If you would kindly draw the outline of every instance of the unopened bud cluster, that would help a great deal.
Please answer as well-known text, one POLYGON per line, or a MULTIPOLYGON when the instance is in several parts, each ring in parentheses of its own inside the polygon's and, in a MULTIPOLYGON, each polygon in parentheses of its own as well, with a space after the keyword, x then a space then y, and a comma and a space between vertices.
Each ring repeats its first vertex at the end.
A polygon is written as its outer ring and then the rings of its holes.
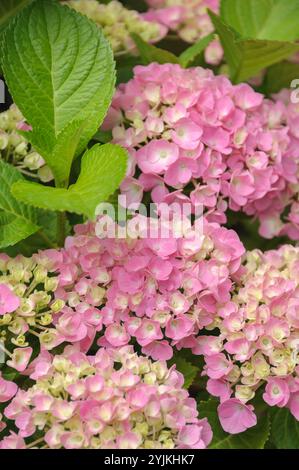
POLYGON ((18 108, 14 104, 6 111, 0 113, 0 159, 13 165, 22 173, 33 178, 37 178, 43 182, 48 182, 52 180, 53 176, 51 171, 45 163, 44 159, 33 149, 29 143, 18 131, 25 131, 31 128, 25 123, 22 115, 18 108))
POLYGON ((159 41, 166 33, 166 28, 158 22, 147 21, 136 11, 126 9, 120 2, 113 0, 107 4, 101 4, 96 0, 71 0, 65 3, 88 17, 101 27, 106 37, 109 41, 115 54, 128 53, 132 53, 136 52, 136 47, 130 33, 138 34, 144 41, 153 43, 159 41))

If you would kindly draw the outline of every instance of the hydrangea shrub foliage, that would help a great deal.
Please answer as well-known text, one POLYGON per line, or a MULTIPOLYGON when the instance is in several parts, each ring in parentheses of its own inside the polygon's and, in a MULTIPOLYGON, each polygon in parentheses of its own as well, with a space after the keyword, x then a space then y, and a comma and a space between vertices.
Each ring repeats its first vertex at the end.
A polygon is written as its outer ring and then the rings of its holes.
POLYGON ((2 0, 0 7, 1 87, 0 149, 0 449, 229 449, 299 448, 299 134, 298 60, 299 42, 299 0, 241 0, 205 0, 100 1, 96 0, 2 0))

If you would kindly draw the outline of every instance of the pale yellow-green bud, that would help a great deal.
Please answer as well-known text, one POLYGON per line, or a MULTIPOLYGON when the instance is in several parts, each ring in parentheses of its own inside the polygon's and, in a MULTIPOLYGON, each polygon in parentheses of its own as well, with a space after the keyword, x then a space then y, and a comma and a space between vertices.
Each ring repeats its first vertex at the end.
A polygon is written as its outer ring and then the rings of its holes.
POLYGON ((57 313, 61 311, 64 307, 65 306, 65 302, 61 299, 56 299, 50 306, 51 309, 53 313, 57 313))
POLYGON ((26 166, 28 168, 33 171, 37 170, 42 167, 45 163, 44 159, 36 152, 30 152, 30 153, 26 155, 24 159, 24 163, 26 166))
POLYGON ((21 303, 18 309, 17 310, 18 315, 26 317, 29 316, 34 316, 35 314, 34 309, 35 305, 33 301, 29 299, 25 298, 21 298, 21 303))
POLYGON ((27 347, 29 344, 26 340, 25 336, 21 334, 22 335, 17 336, 17 338, 12 338, 11 341, 13 344, 19 347, 27 347))
POLYGON ((13 287, 14 294, 21 298, 23 297, 27 289, 27 286, 24 284, 18 284, 13 287))
POLYGON ((154 373, 155 371, 156 377, 157 375, 158 380, 162 380, 166 375, 168 372, 167 366, 165 363, 159 362, 155 362, 153 363, 151 368, 154 373))
POLYGON ((33 294, 30 295, 30 299, 35 303, 37 309, 41 309, 47 307, 51 301, 51 296, 49 295, 44 291, 39 291, 35 290, 33 294))
POLYGON ((0 318, 0 325, 7 325, 11 322, 12 318, 13 318, 11 314, 5 314, 1 317, 0 318))
POLYGON ((52 363, 54 368, 59 372, 63 372, 66 373, 70 370, 71 362, 65 358, 61 356, 54 356, 53 361, 52 363))
POLYGON ((57 289, 58 285, 58 279, 55 277, 51 277, 49 278, 47 277, 44 282, 46 292, 47 291, 53 292, 57 289))
POLYGON ((152 373, 149 373, 145 375, 144 376, 144 382, 147 384, 151 385, 155 384, 157 380, 157 376, 156 375, 154 372, 150 372, 152 373))
POLYGON ((57 334, 56 330, 55 330, 51 329, 53 330, 48 330, 40 333, 39 336, 40 343, 46 347, 50 347, 55 340, 57 336, 57 334))
POLYGON ((0 150, 4 150, 8 146, 9 140, 8 135, 4 132, 0 131, 0 150))
POLYGON ((146 436, 148 435, 149 427, 147 423, 145 422, 141 423, 136 423, 136 425, 134 429, 134 432, 141 435, 142 436, 146 436))
POLYGON ((232 370, 231 370, 227 376, 227 378, 230 382, 234 383, 237 382, 240 376, 240 370, 238 366, 236 365, 234 365, 232 370))
POLYGON ((37 174, 40 180, 45 183, 52 181, 54 177, 52 172, 50 168, 46 165, 44 165, 44 166, 38 169, 37 174))
POLYGON ((38 283, 42 283, 46 280, 48 272, 43 266, 37 266, 35 269, 33 274, 34 274, 35 281, 38 283))
POLYGON ((144 448, 147 449, 156 449, 156 445, 155 441, 147 439, 147 440, 144 441, 144 448))
POLYGON ((90 441, 91 447, 91 448, 96 449, 102 448, 101 447, 101 439, 93 436, 90 441))
POLYGON ((116 435, 116 433, 115 429, 111 426, 106 426, 101 433, 101 440, 105 442, 105 441, 107 442, 111 440, 115 439, 116 435))
POLYGON ((38 322, 39 323, 43 326, 47 326, 51 324, 53 320, 53 318, 51 314, 49 313, 44 313, 40 318, 38 322))
POLYGON ((241 369, 240 367, 242 375, 246 377, 253 375, 254 371, 254 368, 251 362, 247 362, 243 364, 242 363, 241 369))
POLYGON ((235 392, 235 397, 244 402, 246 402, 251 399, 254 398, 255 394, 255 392, 249 386, 245 385, 236 385, 235 392))
POLYGON ((26 155, 27 151, 27 143, 25 142, 21 142, 20 145, 19 143, 15 149, 15 152, 20 155, 22 156, 26 155))

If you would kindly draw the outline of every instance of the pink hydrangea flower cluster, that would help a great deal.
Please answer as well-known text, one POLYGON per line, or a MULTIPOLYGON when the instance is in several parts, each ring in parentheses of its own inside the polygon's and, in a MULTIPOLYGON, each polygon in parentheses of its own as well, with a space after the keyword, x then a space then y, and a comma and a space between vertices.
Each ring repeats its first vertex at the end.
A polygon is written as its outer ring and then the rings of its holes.
POLYGON ((57 333, 53 326, 53 319, 64 305, 63 301, 53 295, 58 286, 58 280, 55 271, 59 261, 61 262, 62 257, 57 250, 48 250, 29 258, 18 256, 14 259, 4 254, 0 254, 0 353, 4 355, 6 364, 19 372, 23 372, 27 367, 33 352, 32 343, 33 337, 38 337, 41 345, 48 348, 53 342, 53 337, 57 339, 57 333))
MULTIPOLYGON (((208 12, 208 8, 216 13, 219 11, 219 0, 146 0, 151 9, 142 16, 150 21, 157 22, 172 31, 178 34, 179 37, 188 43, 194 43, 213 32, 214 28, 208 12)), ((205 58, 207 63, 213 65, 218 65, 221 61, 223 57, 223 50, 219 40, 215 38, 205 50, 205 58)))
MULTIPOLYGON (((10 381, 3 378, 0 371, 0 404, 7 402, 13 398, 17 392, 18 388, 18 387, 15 383, 10 381)), ((6 424, 3 420, 2 418, 2 414, 0 412, 0 433, 6 428, 6 424)))
POLYGON ((173 356, 173 348, 190 348, 197 353, 199 331, 213 322, 218 307, 229 301, 232 285, 231 276, 239 269, 245 249, 235 232, 205 221, 203 227, 203 236, 199 238, 187 234, 180 238, 133 238, 120 239, 112 238, 100 239, 96 237, 93 224, 80 225, 75 228, 75 236, 67 238, 58 279, 59 283, 56 295, 66 303, 54 321, 60 341, 79 342, 86 352, 97 337, 99 345, 118 348, 128 344, 134 339, 142 348, 142 353, 156 359, 168 360, 173 356))
POLYGON ((194 208, 204 206, 208 220, 225 224, 227 208, 236 211, 242 210, 248 215, 258 217, 261 223, 260 234, 269 238, 286 232, 293 238, 298 238, 299 234, 293 227, 298 224, 298 203, 293 205, 289 220, 282 220, 283 211, 296 197, 298 190, 298 171, 299 151, 297 126, 298 106, 287 107, 281 100, 274 101, 266 99, 247 84, 232 85, 225 76, 215 76, 212 71, 200 68, 183 69, 177 64, 158 65, 154 63, 146 67, 140 66, 135 68, 134 78, 126 84, 119 85, 103 129, 112 129, 113 140, 130 150, 131 162, 127 177, 120 188, 127 197, 128 204, 142 201, 144 193, 149 193, 154 203, 190 202, 194 208))
POLYGON ((240 432, 256 422, 250 402, 259 388, 263 387, 263 399, 269 406, 287 407, 298 421, 299 419, 299 248, 284 244, 280 249, 263 253, 257 250, 247 253, 246 259, 237 276, 231 300, 223 305, 215 319, 214 326, 221 331, 217 336, 202 335, 198 340, 198 352, 205 356, 204 374, 208 376, 207 388, 210 394, 220 398, 219 416, 223 426, 229 432, 240 432), (240 417, 234 421, 233 408, 240 417))
POLYGON ((87 448, 100 449, 172 448, 189 449, 203 449, 211 442, 212 432, 206 419, 199 419, 195 400, 189 397, 187 390, 183 390, 184 377, 173 367, 168 369, 165 362, 153 362, 144 357, 138 357, 131 347, 123 347, 116 350, 100 348, 94 356, 87 356, 73 347, 67 347, 62 355, 52 356, 48 353, 43 353, 31 363, 30 378, 35 381, 34 385, 25 391, 20 389, 4 411, 6 419, 13 420, 19 434, 11 433, 0 442, 0 449, 17 448, 56 448, 77 449, 87 448))

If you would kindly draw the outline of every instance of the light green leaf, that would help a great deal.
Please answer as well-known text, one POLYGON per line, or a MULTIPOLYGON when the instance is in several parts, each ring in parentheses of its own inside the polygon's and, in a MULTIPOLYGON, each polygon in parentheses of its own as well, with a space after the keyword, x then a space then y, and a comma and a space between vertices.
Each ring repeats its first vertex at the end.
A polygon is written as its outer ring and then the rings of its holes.
POLYGON ((3 30, 7 25, 9 21, 25 7, 33 0, 1 0, 0 7, 0 33, 4 31, 3 30))
POLYGON ((213 430, 213 440, 209 447, 212 449, 263 449, 266 442, 269 436, 270 428, 270 421, 267 414, 261 415, 258 419, 257 425, 240 434, 234 434, 234 435, 226 433, 222 428, 217 415, 217 409, 219 402, 215 399, 211 399, 207 401, 199 403, 199 414, 200 418, 206 417, 213 430))
POLYGON ((109 144, 101 145, 97 144, 86 152, 82 158, 81 172, 76 183, 72 185, 67 189, 63 189, 43 186, 37 183, 25 182, 19 182, 13 185, 12 190, 13 195, 18 199, 39 208, 61 211, 67 211, 85 215, 91 219, 95 218, 95 210, 98 204, 106 200, 118 187, 125 175, 126 169, 127 155, 126 151, 117 145, 109 144))
POLYGON ((271 430, 271 439, 274 443, 278 449, 299 449, 299 423, 291 414, 289 410, 285 408, 280 408, 282 409, 277 409, 273 415, 271 430))
POLYGON ((224 22, 235 30, 244 38, 281 41, 294 41, 299 38, 299 0, 241 0, 221 0, 221 13, 220 15, 224 22))
POLYGON ((195 61, 197 57, 201 54, 214 38, 216 36, 212 33, 211 33, 194 44, 185 50, 179 57, 179 61, 181 66, 185 68, 187 67, 195 61))
POLYGON ((2 248, 13 245, 21 240, 26 238, 36 232, 39 228, 37 221, 37 211, 33 208, 26 205, 16 200, 11 193, 10 189, 12 184, 23 181, 24 180, 20 173, 12 166, 7 164, 0 160, 0 248, 2 248))
POLYGON ((61 182, 68 179, 72 158, 83 150, 100 125, 108 109, 114 89, 115 77, 113 55, 109 44, 98 27, 84 16, 52 0, 37 0, 28 7, 10 23, 5 33, 2 62, 4 74, 10 91, 14 100, 33 129, 27 140, 40 144, 37 147, 53 171, 57 180, 61 182), (73 146, 71 155, 69 144, 73 137, 78 147, 73 146), (58 159, 64 160, 64 165, 57 163, 58 159))
POLYGON ((285 88, 290 88, 291 82, 295 79, 299 79, 299 64, 294 63, 286 61, 283 61, 268 68, 266 75, 263 82, 262 89, 263 92, 268 95, 276 93, 285 88))
POLYGON ((231 78, 233 82, 240 82, 252 77, 258 73, 262 69, 280 61, 299 50, 299 45, 291 42, 261 40, 257 39, 241 39, 238 33, 221 20, 218 16, 211 12, 209 13, 215 28, 220 38, 224 51, 227 62, 229 66, 231 78))
POLYGON ((160 64, 169 63, 179 63, 179 59, 172 53, 166 50, 161 49, 146 42, 138 35, 134 33, 131 33, 131 36, 135 43, 137 47, 141 57, 144 65, 147 65, 153 62, 156 62, 160 64))

